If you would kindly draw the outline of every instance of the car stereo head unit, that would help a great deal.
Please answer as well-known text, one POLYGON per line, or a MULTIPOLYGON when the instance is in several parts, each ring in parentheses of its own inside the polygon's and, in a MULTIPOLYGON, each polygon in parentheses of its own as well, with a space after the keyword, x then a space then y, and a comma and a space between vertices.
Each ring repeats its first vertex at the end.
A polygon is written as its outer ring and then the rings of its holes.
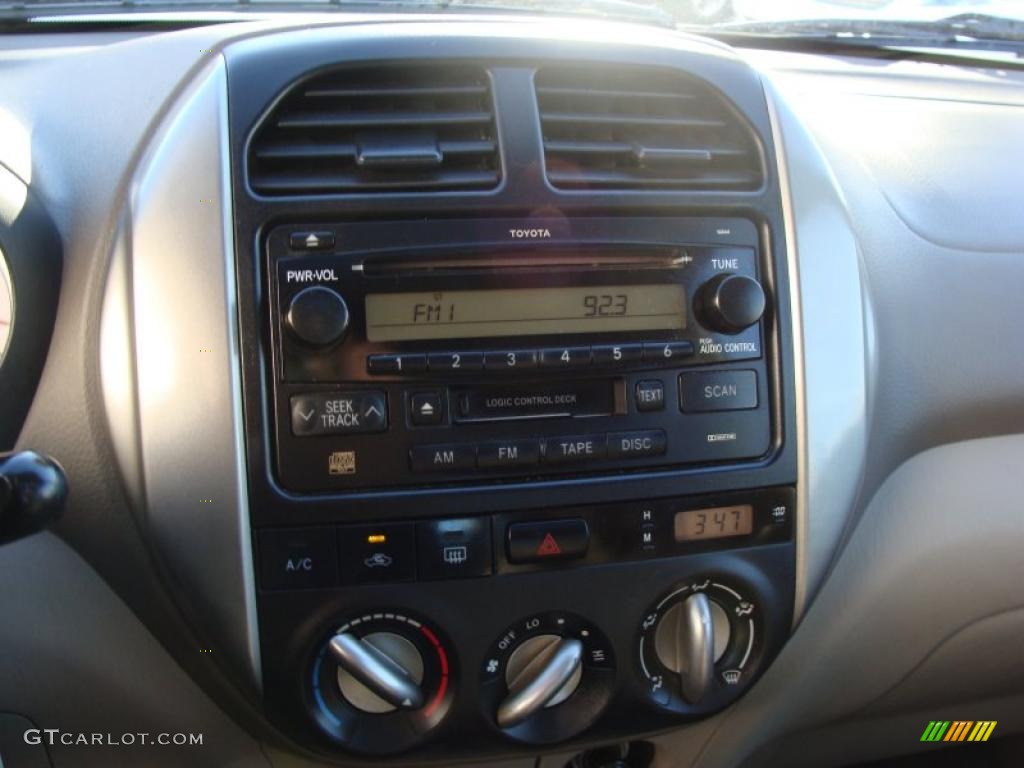
POLYGON ((745 219, 633 219, 445 220, 422 222, 370 222, 277 226, 267 235, 278 480, 285 489, 306 492, 414 485, 745 460, 763 457, 772 450, 770 371, 764 348, 772 306, 756 227, 745 219))

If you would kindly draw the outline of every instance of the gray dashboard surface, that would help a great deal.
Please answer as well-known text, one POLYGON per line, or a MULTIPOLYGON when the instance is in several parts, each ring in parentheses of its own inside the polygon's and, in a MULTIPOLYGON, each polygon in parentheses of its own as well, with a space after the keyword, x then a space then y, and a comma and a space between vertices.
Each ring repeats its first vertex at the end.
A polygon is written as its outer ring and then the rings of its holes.
MULTIPOLYGON (((883 66, 825 57, 748 54, 778 91, 780 107, 821 154, 811 171, 831 199, 837 236, 859 253, 865 301, 842 305, 859 316, 823 317, 828 308, 804 295, 805 338, 832 323, 850 336, 835 336, 836 351, 858 357, 866 418, 827 444, 809 444, 809 465, 846 467, 845 504, 810 496, 808 558, 815 598, 791 644, 749 696, 727 713, 659 739, 661 765, 798 764, 826 765, 872 755, 851 752, 861 722, 875 735, 872 750, 912 750, 925 721, 941 716, 1000 719, 1000 728, 1021 730, 1021 602, 1011 590, 1021 579, 1023 443, 1020 438, 971 439, 1024 431, 1024 324, 1018 296, 1024 281, 1024 175, 1006 172, 1024 159, 1021 74, 904 62, 883 66), (962 663, 981 651, 1006 658, 1005 673, 962 663), (860 336, 863 349, 847 349, 860 336)), ((5 609, 24 618, 3 624, 4 674, 0 676, 0 711, 18 712, 45 726, 108 731, 114 722, 154 730, 199 730, 217 734, 216 764, 257 764, 255 745, 205 695, 251 726, 255 717, 227 684, 228 668, 198 651, 203 645, 167 595, 117 476, 99 388, 99 312, 129 179, 150 138, 176 98, 230 34, 267 32, 271 25, 228 25, 149 36, 34 37, 29 45, 0 40, 0 161, 28 182, 53 215, 65 244, 64 288, 48 365, 19 444, 52 453, 68 468, 75 495, 59 532, 114 589, 126 608, 76 554, 49 535, 0 550, 0 568, 23 592, 7 591, 5 609), (77 640, 76 654, 68 656, 68 636, 77 640), (123 76, 145 68, 145 79, 123 76)), ((61 765, 90 765, 95 753, 63 749, 50 755, 61 765)), ((807 348, 807 370, 822 362, 807 348)), ((832 392, 808 393, 822 406, 832 392)), ((822 419, 828 408, 818 407, 807 418, 822 419)), ((827 242, 827 225, 815 242, 827 242)))

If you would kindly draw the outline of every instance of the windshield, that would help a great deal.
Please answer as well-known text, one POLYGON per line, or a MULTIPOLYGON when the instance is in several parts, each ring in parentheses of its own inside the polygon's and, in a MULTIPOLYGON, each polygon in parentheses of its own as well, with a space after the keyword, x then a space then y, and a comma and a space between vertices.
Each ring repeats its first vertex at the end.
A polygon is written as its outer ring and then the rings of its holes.
POLYGON ((228 21, 243 17, 290 12, 313 13, 376 10, 428 12, 435 11, 460 11, 521 12, 550 15, 581 15, 628 20, 714 33, 762 36, 809 35, 912 37, 923 40, 928 35, 945 45, 991 40, 1018 44, 1024 40, 1024 0, 0 0, 0 15, 47 22, 100 15, 108 18, 141 15, 228 21))

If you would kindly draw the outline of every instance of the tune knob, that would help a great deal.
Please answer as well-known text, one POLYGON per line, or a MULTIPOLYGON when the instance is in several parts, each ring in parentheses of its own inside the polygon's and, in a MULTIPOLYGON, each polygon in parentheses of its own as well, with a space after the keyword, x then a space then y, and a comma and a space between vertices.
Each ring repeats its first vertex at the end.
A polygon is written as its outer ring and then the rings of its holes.
POLYGON ((695 309, 699 320, 704 327, 728 334, 736 334, 757 322, 763 315, 767 303, 763 287, 754 279, 746 276, 733 274, 721 274, 704 284, 698 292, 695 309))
POLYGON ((314 658, 309 688, 309 705, 314 719, 326 733, 349 749, 370 753, 389 753, 406 749, 421 741, 439 724, 451 706, 453 665, 439 631, 422 621, 399 612, 381 612, 356 617, 334 629, 322 642, 314 658))
POLYGON ((285 322, 293 336, 308 346, 319 348, 329 347, 339 341, 348 330, 350 315, 347 305, 343 297, 331 288, 319 285, 304 288, 291 299, 286 313, 285 322))

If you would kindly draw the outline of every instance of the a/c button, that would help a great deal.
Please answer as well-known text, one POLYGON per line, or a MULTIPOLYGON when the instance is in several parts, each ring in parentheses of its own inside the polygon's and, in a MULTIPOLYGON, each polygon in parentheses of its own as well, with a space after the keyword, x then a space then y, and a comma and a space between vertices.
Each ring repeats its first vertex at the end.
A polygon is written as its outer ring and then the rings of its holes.
POLYGON ((304 528, 295 529, 266 530, 259 533, 259 548, 261 585, 263 589, 301 589, 334 586, 337 582, 337 558, 333 528, 304 528))

